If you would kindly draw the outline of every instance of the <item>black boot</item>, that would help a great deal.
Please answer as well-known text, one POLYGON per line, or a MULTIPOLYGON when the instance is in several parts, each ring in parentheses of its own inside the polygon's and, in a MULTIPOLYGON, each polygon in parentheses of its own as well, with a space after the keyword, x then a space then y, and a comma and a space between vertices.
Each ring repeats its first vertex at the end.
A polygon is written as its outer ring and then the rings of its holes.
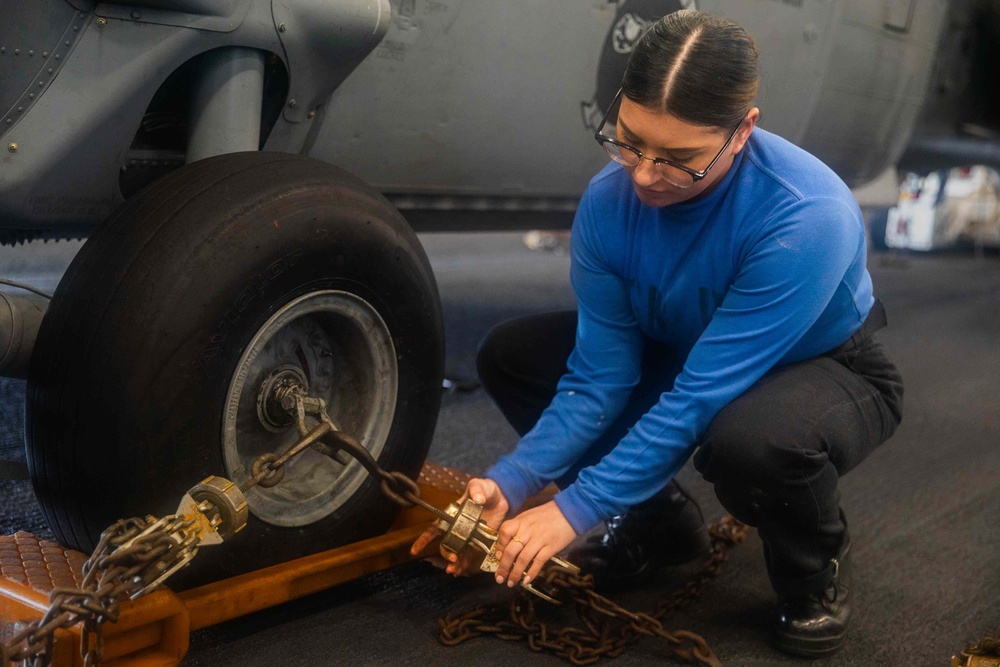
POLYGON ((699 505, 673 480, 652 498, 607 521, 605 534, 589 538, 586 543, 570 552, 569 560, 580 567, 585 574, 593 574, 597 590, 622 590, 633 587, 652 578, 660 567, 688 562, 707 552, 709 540, 699 505))
POLYGON ((782 651, 806 657, 821 657, 830 655, 838 651, 845 641, 848 622, 852 612, 852 576, 848 542, 837 557, 832 559, 834 574, 830 583, 823 592, 804 596, 779 596, 775 624, 775 645, 782 651))

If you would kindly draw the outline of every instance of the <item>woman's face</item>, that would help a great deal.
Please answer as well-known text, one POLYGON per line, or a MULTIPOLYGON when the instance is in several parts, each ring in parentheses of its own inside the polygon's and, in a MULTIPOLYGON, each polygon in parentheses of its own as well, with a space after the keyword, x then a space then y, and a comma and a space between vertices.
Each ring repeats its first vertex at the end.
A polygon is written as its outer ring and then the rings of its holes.
MULTIPOLYGON (((617 139, 642 151, 643 156, 665 158, 696 171, 705 169, 722 148, 732 130, 694 125, 681 120, 669 113, 650 109, 632 101, 623 95, 617 121, 617 139)), ((623 167, 632 179, 635 191, 639 199, 648 206, 661 207, 688 201, 712 189, 727 172, 735 157, 747 141, 759 115, 759 110, 753 107, 728 146, 705 177, 687 189, 678 188, 662 178, 651 160, 642 160, 634 167, 623 167)))

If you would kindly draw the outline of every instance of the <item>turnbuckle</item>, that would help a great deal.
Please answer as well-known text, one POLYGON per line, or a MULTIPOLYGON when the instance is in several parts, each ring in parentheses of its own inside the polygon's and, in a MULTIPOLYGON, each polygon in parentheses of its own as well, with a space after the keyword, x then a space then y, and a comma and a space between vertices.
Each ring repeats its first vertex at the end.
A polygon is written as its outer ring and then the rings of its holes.
MULTIPOLYGON (((496 550, 498 533, 480 519, 484 508, 470 499, 466 499, 461 506, 453 502, 445 508, 444 513, 450 517, 450 521, 443 518, 438 520, 437 527, 442 533, 441 547, 450 553, 457 554, 466 548, 472 548, 484 554, 479 570, 489 573, 495 573, 499 565, 499 558, 496 550)), ((574 574, 580 574, 579 568, 565 560, 554 556, 548 560, 537 577, 528 583, 520 583, 521 587, 544 600, 556 605, 562 604, 560 601, 536 588, 535 582, 545 580, 547 571, 553 566, 563 568, 574 574)))
POLYGON ((156 589, 172 575, 189 564, 202 546, 215 546, 230 538, 246 526, 248 515, 248 506, 244 495, 234 483, 224 478, 211 476, 193 487, 183 496, 174 514, 163 518, 147 517, 149 524, 139 533, 118 547, 114 553, 122 554, 138 550, 140 546, 156 544, 170 545, 168 549, 132 581, 127 594, 133 600, 156 589))
POLYGON ((443 534, 441 541, 441 547, 451 553, 457 554, 466 547, 474 548, 484 554, 484 560, 483 571, 495 571, 496 565, 490 570, 486 569, 486 561, 494 551, 498 536, 497 532, 480 520, 484 508, 469 498, 460 506, 452 501, 443 511, 451 518, 450 522, 443 518, 438 521, 437 527, 443 534))

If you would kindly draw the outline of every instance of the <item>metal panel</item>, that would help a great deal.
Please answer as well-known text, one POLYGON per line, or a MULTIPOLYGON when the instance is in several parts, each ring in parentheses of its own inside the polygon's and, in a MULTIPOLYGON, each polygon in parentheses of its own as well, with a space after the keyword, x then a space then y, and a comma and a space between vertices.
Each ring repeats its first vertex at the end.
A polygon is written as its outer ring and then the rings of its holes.
POLYGON ((0 24, 0 115, 0 136, 10 129, 46 87, 36 90, 38 81, 49 82, 65 60, 61 53, 59 60, 55 60, 53 51, 65 40, 75 41, 79 33, 71 29, 76 16, 75 9, 64 0, 38 0, 34 2, 5 2, 3 9, 3 19, 0 24))
POLYGON ((143 0, 127 4, 99 3, 95 10, 98 15, 110 18, 220 32, 229 32, 237 29, 245 19, 253 0, 143 0))
MULTIPOLYGON (((99 4, 98 11, 136 11, 94 26, 93 15, 71 60, 8 139, 20 149, 0 153, 0 224, 20 229, 49 224, 94 224, 120 200, 116 178, 144 110, 166 76, 197 54, 234 44, 278 53, 288 66, 290 93, 265 149, 310 153, 356 173, 393 196, 402 207, 417 209, 566 212, 606 159, 593 140, 593 124, 614 91, 631 41, 659 14, 694 4, 689 0, 339 0, 146 0, 145 6, 99 4), (327 98, 359 57, 377 43, 384 29, 389 31, 367 59, 327 98), (211 19, 230 32, 198 30, 211 19), (172 13, 173 23, 155 23, 156 13, 172 13), (391 25, 386 23, 387 1, 392 3, 391 25)), ((869 0, 698 0, 697 8, 727 15, 746 26, 760 47, 763 76, 759 99, 763 127, 815 151, 850 181, 866 178, 895 159, 905 142, 925 91, 930 63, 944 19, 946 0, 918 1, 905 35, 884 27, 886 3, 869 0)))
POLYGON ((6 138, 19 146, 16 152, 4 151, 0 156, 0 216, 23 227, 31 221, 96 221, 105 218, 122 200, 117 184, 122 157, 157 86, 178 63, 179 55, 193 50, 199 32, 155 26, 110 23, 103 29, 95 29, 92 16, 86 35, 50 89, 6 138), (157 47, 142 58, 129 33, 138 30, 157 47), (108 78, 106 68, 115 74, 108 78))
POLYGON ((192 14, 225 16, 234 13, 238 5, 245 4, 244 0, 133 0, 127 4, 137 7, 141 7, 192 14))
POLYGON ((761 110, 760 126, 795 143, 803 141, 815 108, 837 44, 837 26, 842 4, 834 0, 816 1, 755 0, 736 3, 723 0, 711 2, 700 2, 699 7, 709 12, 723 14, 744 26, 754 39, 760 54, 761 80, 757 104, 761 110))
POLYGON ((390 25, 391 12, 389 0, 340 0, 336 4, 325 0, 273 0, 272 7, 274 23, 287 57, 290 75, 289 99, 284 112, 285 119, 292 123, 305 121, 331 94, 383 38, 390 25))
POLYGON ((257 0, 238 33, 206 32, 131 21, 106 20, 102 26, 98 17, 91 14, 74 53, 46 93, 4 139, 17 145, 17 151, 0 151, 0 225, 14 229, 58 228, 68 233, 93 226, 108 215, 122 200, 117 181, 130 143, 154 93, 170 73, 196 55, 239 39, 247 46, 274 52, 280 51, 268 0, 257 0))
MULTIPOLYGON (((644 20, 694 3, 630 0, 614 3, 603 0, 504 0, 392 0, 394 21, 384 40, 332 96, 323 126, 310 154, 354 171, 387 192, 504 196, 508 198, 578 197, 589 180, 607 161, 593 139, 593 123, 614 94, 628 54, 613 54, 615 43, 623 41, 644 20)), ((702 0, 697 8, 729 16, 742 23, 758 41, 764 74, 760 95, 764 127, 797 142, 804 136, 833 46, 837 2, 749 0, 738 3, 702 0)))
POLYGON ((883 14, 872 9, 873 3, 854 0, 845 4, 845 10, 836 30, 836 45, 821 93, 802 145, 832 166, 850 184, 865 182, 895 163, 904 149, 926 96, 933 57, 944 22, 946 7, 944 2, 923 2, 911 19, 909 32, 890 31, 883 26, 883 14))
POLYGON ((332 96, 323 126, 310 154, 351 170, 386 191, 465 194, 579 196, 590 177, 606 163, 580 110, 594 99, 602 46, 618 15, 628 10, 628 1, 620 8, 606 0, 536 1, 526 0, 392 0, 393 22, 384 40, 332 96))
POLYGON ((112 5, 98 5, 96 14, 84 14, 79 31, 80 40, 71 56, 28 114, 6 134, 7 150, 0 152, 0 226, 22 229, 57 227, 68 232, 86 228, 105 218, 122 200, 118 181, 130 144, 154 94, 173 71, 202 53, 225 46, 240 46, 285 56, 293 88, 302 105, 278 119, 268 141, 268 149, 299 153, 313 125, 312 111, 350 70, 377 43, 389 21, 387 0, 274 0, 239 0, 214 2, 186 0, 182 3, 158 3, 163 7, 183 7, 187 9, 233 11, 231 17, 201 16, 198 20, 237 21, 238 27, 229 31, 189 29, 205 27, 196 21, 183 27, 166 22, 146 22, 148 13, 167 9, 142 9, 139 17, 108 18, 112 5), (283 48, 278 35, 295 39, 283 48))

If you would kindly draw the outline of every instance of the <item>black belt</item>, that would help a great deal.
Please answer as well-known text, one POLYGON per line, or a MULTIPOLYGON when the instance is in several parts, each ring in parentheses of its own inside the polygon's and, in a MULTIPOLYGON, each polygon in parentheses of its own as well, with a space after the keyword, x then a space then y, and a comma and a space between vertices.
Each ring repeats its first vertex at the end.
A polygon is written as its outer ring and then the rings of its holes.
POLYGON ((846 352, 854 349, 859 346, 874 333, 887 325, 887 320, 883 303, 878 299, 876 299, 868 315, 859 330, 855 333, 841 345, 826 354, 833 355, 846 352))

